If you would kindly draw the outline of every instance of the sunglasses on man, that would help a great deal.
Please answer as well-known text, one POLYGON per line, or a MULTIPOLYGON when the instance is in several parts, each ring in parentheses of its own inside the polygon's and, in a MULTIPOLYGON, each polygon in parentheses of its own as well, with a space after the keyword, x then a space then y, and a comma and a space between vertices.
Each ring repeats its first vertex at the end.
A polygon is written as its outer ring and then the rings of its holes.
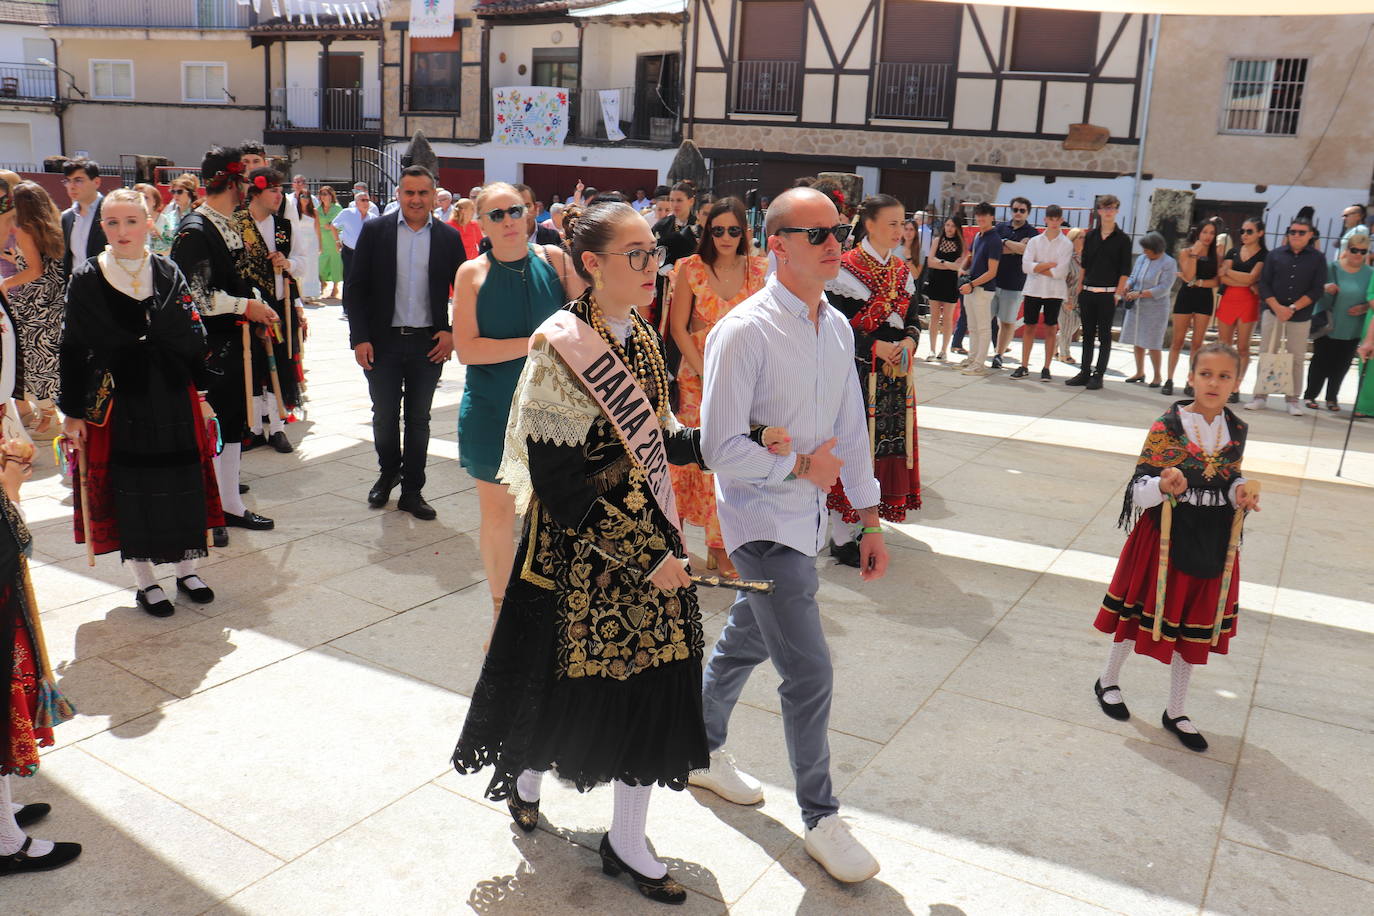
POLYGON ((514 220, 518 220, 523 218, 528 210, 525 205, 516 205, 506 209, 494 209, 489 211, 485 214, 491 222, 499 224, 509 215, 514 220))
POLYGON ((1304 229, 1290 229, 1286 232, 1288 236, 1303 236, 1308 235, 1310 230, 1304 229))
POLYGON ((715 238, 722 238, 728 233, 731 238, 740 238, 744 232, 740 226, 712 226, 709 233, 715 238))
POLYGON ((848 224, 840 224, 828 227, 813 227, 809 228, 789 227, 778 228, 777 234, 783 235, 805 233, 810 244, 814 246, 822 245, 828 236, 833 235, 837 242, 843 244, 851 234, 853 227, 848 224))

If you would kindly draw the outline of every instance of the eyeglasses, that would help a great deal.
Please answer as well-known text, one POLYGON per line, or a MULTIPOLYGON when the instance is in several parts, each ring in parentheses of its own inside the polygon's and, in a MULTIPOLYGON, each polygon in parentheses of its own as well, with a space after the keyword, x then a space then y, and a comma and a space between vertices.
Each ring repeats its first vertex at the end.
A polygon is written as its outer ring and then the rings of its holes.
POLYGON ((1029 211, 1025 208, 1020 208, 1014 207, 1011 212, 1015 214, 1017 213, 1022 214, 1027 214, 1029 211))
POLYGON ((1286 232, 1288 236, 1304 236, 1308 234, 1310 230, 1304 229, 1290 229, 1286 232))
POLYGON ((635 249, 625 252, 618 252, 598 251, 593 253, 612 256, 623 256, 627 258, 628 265, 632 271, 642 272, 648 267, 651 257, 656 268, 661 266, 665 263, 667 255, 667 247, 659 246, 651 251, 644 249, 635 249))
POLYGON ((851 234, 853 226, 846 224, 839 224, 828 227, 813 227, 809 228, 787 227, 779 228, 776 233, 781 235, 790 234, 805 233, 810 244, 814 246, 822 245, 828 236, 833 235, 837 242, 843 244, 851 234))
POLYGON ((513 220, 517 220, 521 219, 525 216, 527 209, 524 205, 516 205, 506 209, 494 209, 486 212, 487 218, 494 223, 502 223, 508 214, 513 220))
POLYGON ((172 189, 170 193, 174 196, 178 196, 190 193, 185 189, 172 189))
POLYGON ((1368 254, 1369 247, 1359 248, 1351 246, 1346 249, 1350 253, 1362 256, 1368 254))
POLYGON ((1257 230, 1251 229, 1242 229, 1241 232, 1242 235, 1253 235, 1257 234, 1257 230))
POLYGON ((743 231, 740 226, 712 226, 709 233, 715 238, 722 238, 728 233, 732 239, 742 237, 743 231))

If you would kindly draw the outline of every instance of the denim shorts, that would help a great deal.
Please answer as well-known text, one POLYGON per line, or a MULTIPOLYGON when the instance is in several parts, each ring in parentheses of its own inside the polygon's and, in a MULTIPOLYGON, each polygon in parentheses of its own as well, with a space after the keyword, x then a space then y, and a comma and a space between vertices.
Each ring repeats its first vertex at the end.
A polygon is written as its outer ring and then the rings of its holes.
POLYGON ((994 292, 993 305, 993 314, 1001 323, 1016 324, 1023 294, 1023 290, 1016 290, 999 288, 994 292))

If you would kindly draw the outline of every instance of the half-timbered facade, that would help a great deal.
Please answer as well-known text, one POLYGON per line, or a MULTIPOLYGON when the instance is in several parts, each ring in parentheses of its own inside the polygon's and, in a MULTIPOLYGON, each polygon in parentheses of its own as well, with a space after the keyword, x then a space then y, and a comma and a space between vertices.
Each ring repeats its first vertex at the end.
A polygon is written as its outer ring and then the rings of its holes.
POLYGON ((909 206, 1005 196, 1008 186, 1064 181, 1055 197, 1068 204, 1109 182, 1134 173, 1137 165, 1148 17, 1137 14, 1082 12, 956 4, 927 0, 692 0, 688 42, 689 94, 683 129, 711 159, 758 159, 763 193, 775 193, 797 176, 821 170, 859 171, 869 192, 878 189, 897 194, 909 206))

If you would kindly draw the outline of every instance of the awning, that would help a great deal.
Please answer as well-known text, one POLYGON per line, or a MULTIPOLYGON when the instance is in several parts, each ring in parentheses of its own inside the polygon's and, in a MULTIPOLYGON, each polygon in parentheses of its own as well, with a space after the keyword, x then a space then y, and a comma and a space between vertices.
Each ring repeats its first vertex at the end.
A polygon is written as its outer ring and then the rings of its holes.
POLYGON ((626 17, 634 17, 681 18, 685 16, 687 0, 614 0, 609 3, 569 10, 568 15, 578 18, 595 19, 612 19, 626 17))

